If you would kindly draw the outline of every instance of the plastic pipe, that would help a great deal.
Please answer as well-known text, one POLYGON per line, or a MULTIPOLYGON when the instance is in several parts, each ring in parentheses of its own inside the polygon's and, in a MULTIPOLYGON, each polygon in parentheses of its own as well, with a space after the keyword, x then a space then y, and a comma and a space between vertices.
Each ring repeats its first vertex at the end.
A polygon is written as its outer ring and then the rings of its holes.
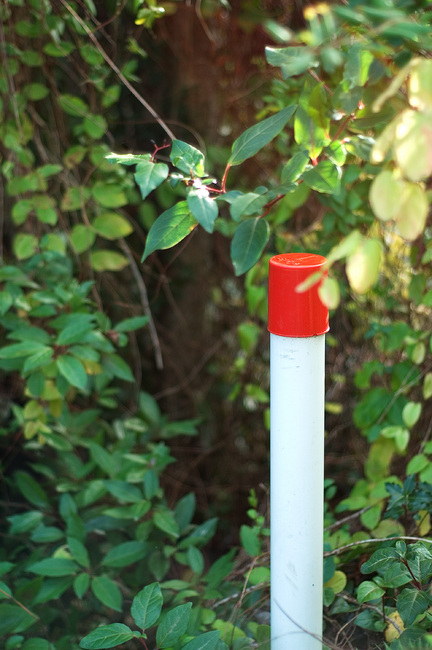
POLYGON ((270 527, 271 579, 271 650, 322 650, 323 536, 324 426, 324 356, 325 334, 328 330, 328 310, 321 301, 318 294, 319 281, 302 293, 297 290, 298 286, 314 273, 325 275, 325 258, 319 255, 307 254, 284 254, 270 258, 269 279, 270 384, 270 495, 271 517, 270 527))

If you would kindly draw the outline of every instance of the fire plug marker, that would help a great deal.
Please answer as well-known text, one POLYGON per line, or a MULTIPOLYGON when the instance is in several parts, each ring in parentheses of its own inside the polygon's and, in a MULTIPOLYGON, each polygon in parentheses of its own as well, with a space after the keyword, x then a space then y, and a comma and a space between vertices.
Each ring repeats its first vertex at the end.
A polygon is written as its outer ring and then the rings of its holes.
POLYGON ((281 254, 270 258, 268 327, 270 334, 270 468, 271 542, 271 650, 322 650, 323 531, 325 334, 329 328, 328 310, 319 297, 318 288, 321 280, 317 274, 325 275, 326 258, 319 255, 304 253, 281 254), (297 290, 309 277, 312 285, 304 291, 297 290), (315 283, 312 274, 319 280, 315 283))

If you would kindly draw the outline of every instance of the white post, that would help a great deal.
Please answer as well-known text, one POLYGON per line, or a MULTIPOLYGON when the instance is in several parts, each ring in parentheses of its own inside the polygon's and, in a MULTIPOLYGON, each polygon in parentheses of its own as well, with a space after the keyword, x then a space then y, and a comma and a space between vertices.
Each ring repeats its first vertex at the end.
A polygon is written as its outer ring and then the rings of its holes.
POLYGON ((269 291, 271 448, 270 459, 271 529, 271 650, 322 650, 323 527, 324 415, 324 355, 325 333, 328 329, 328 310, 321 302, 318 293, 319 282, 301 293, 296 290, 300 283, 316 272, 324 272, 323 267, 326 261, 322 256, 306 254, 275 255, 270 261, 269 291))

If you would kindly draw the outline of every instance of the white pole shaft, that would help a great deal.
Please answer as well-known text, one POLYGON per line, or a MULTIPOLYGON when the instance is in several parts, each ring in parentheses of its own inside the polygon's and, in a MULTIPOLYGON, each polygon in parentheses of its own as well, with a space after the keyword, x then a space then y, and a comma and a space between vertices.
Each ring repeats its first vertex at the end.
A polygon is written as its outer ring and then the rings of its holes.
POLYGON ((271 544, 271 650, 322 650, 323 532, 324 412, 325 335, 294 338, 270 334, 270 393, 271 425, 270 442, 271 544))

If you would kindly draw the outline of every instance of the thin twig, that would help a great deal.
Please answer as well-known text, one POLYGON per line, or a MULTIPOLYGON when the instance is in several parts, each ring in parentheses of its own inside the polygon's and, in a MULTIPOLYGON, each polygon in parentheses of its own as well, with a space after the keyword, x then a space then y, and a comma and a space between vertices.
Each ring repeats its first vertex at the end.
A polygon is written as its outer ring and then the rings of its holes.
POLYGON ((70 5, 64 0, 59 0, 63 5, 80 24, 101 54, 105 60, 125 86, 146 109, 153 117, 170 138, 174 141, 175 137, 173 133, 162 119, 152 107, 138 92, 129 82, 114 62, 109 56, 99 42, 87 25, 70 5))
POLYGON ((163 370, 163 359, 159 339, 150 308, 146 286, 133 256, 129 248, 122 238, 119 242, 120 246, 128 259, 137 285, 141 301, 145 314, 149 319, 148 325, 150 336, 154 350, 155 356, 156 366, 158 370, 163 370))
POLYGON ((399 537, 380 538, 370 539, 357 541, 338 548, 331 551, 324 552, 324 557, 328 557, 341 554, 346 551, 354 547, 362 545, 390 542, 404 540, 418 542, 423 542, 432 543, 432 539, 428 539, 419 537, 409 536, 397 536, 399 537))

